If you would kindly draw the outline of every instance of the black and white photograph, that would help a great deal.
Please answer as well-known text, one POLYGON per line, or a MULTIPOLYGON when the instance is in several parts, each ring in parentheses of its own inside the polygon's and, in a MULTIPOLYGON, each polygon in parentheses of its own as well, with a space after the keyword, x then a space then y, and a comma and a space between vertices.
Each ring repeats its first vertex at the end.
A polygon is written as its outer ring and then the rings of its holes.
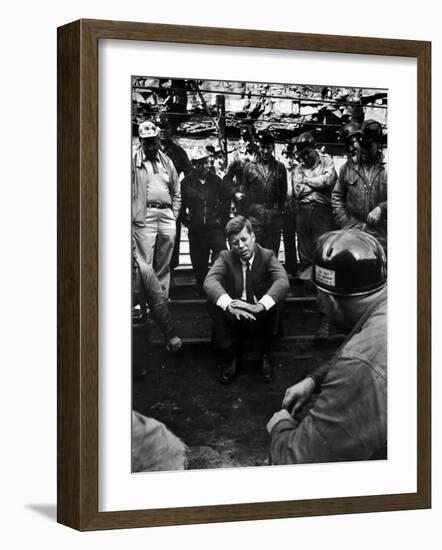
POLYGON ((378 460, 388 459, 387 415, 387 233, 388 89, 351 87, 351 74, 346 88, 325 84, 222 81, 146 75, 131 76, 131 194, 132 330, 132 472, 191 470, 378 460))

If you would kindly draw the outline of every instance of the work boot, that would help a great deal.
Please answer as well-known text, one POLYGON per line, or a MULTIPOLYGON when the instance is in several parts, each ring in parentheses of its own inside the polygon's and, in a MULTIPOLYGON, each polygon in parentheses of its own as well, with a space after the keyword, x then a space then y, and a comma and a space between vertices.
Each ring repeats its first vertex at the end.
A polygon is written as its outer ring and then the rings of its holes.
POLYGON ((271 382, 273 379, 273 367, 270 358, 267 354, 264 354, 262 360, 262 364, 261 371, 265 382, 271 382))

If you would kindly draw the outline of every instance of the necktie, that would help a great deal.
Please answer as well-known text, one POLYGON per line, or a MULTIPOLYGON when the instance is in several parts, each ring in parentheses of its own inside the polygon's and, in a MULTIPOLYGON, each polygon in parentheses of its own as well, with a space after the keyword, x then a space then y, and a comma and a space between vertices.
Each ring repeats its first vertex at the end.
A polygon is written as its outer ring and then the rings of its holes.
POLYGON ((254 302, 254 296, 252 283, 252 279, 250 267, 250 264, 247 260, 246 265, 245 278, 245 282, 246 298, 247 302, 253 304, 254 302))

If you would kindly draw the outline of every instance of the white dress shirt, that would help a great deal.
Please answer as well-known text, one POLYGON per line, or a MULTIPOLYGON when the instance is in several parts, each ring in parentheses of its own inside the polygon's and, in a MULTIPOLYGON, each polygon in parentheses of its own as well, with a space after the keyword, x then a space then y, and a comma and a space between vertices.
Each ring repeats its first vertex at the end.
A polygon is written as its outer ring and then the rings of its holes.
MULTIPOLYGON (((265 293, 259 301, 256 300, 256 296, 254 296, 255 303, 261 303, 267 311, 268 310, 275 305, 274 299, 265 293)), ((227 293, 220 295, 216 303, 217 307, 218 306, 225 310, 233 300, 227 293)), ((240 260, 242 265, 243 279, 243 292, 242 290, 241 300, 246 301, 246 279, 247 261, 240 260)), ((255 256, 254 253, 248 262, 251 270, 255 256)))

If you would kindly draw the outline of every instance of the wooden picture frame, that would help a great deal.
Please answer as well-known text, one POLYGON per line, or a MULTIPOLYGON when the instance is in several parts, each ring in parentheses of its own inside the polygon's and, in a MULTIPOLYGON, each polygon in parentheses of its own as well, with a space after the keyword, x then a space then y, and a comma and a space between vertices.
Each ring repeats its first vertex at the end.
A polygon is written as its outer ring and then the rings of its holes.
POLYGON ((431 386, 430 363, 431 329, 430 208, 431 132, 431 46, 430 42, 371 38, 228 29, 95 20, 80 20, 58 28, 58 351, 58 522, 80 530, 90 530, 246 520, 429 508, 431 504, 431 386), (190 507, 107 512, 98 511, 98 176, 98 123, 98 43, 100 39, 131 40, 213 45, 407 57, 416 58, 418 75, 417 105, 418 119, 417 124, 418 192, 416 197, 418 218, 417 255, 418 283, 417 356, 418 360, 417 393, 417 492, 413 493, 190 507))

